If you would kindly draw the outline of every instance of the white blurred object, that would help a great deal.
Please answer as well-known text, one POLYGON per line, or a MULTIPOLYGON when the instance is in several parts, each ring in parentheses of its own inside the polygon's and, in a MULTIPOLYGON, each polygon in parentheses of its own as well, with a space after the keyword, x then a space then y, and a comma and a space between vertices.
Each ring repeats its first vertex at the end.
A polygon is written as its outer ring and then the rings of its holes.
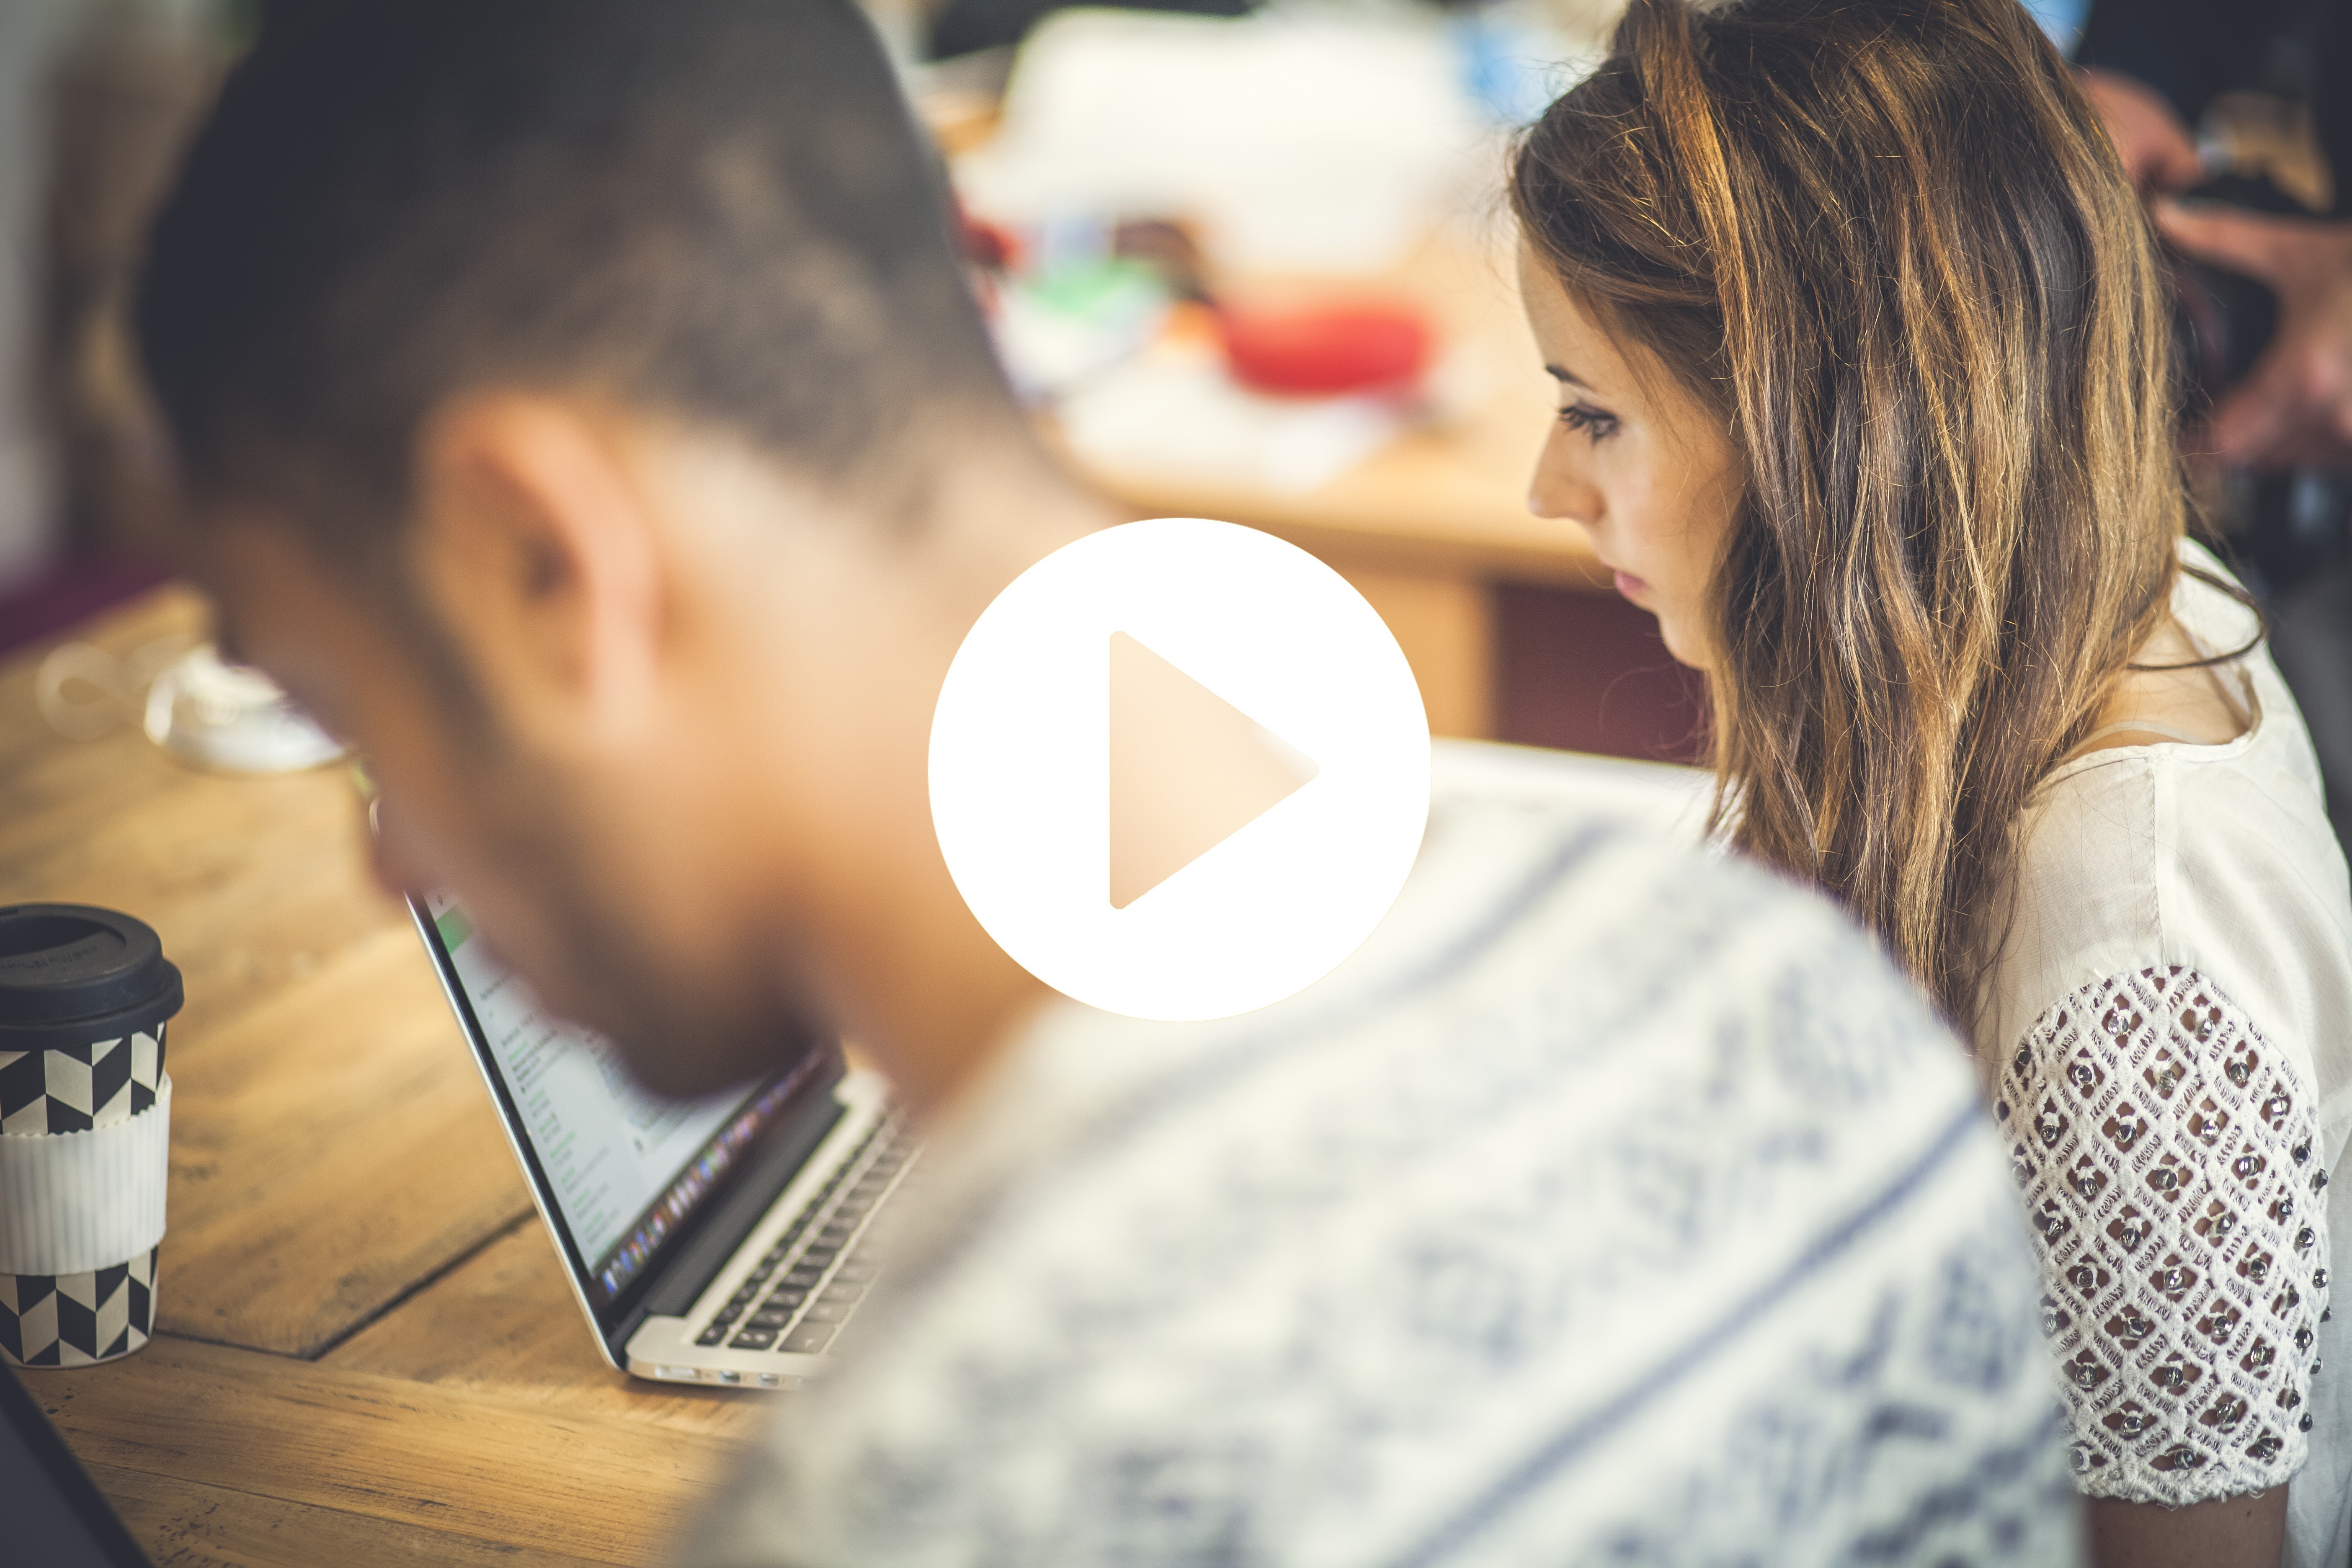
POLYGON ((1498 380, 1492 346, 1471 337, 1458 337, 1449 342, 1422 377, 1418 398, 1421 422, 1433 429, 1468 426, 1487 407, 1498 380))
POLYGON ((1054 13, 1024 42, 1011 78, 997 135, 957 163, 957 186, 972 211, 1003 222, 1034 225, 1076 213, 1112 216, 1184 216, 1196 219, 1220 263, 1242 270, 1373 273, 1392 267, 1469 184, 1493 184, 1500 171, 1499 149, 1488 116, 1468 91, 1456 46, 1439 17, 1405 11, 1297 11, 1277 8, 1239 20, 1082 8, 1054 13))
POLYGON ((1438 740, 1432 746, 1432 791, 1433 800, 1462 798, 1547 805, 1569 801, 1628 820, 1647 833, 1692 847, 1712 847, 1705 831, 1715 776, 1704 768, 1485 742, 1438 740))
POLYGON ((211 644, 202 644, 164 668, 148 690, 144 714, 144 731, 152 742, 204 767, 241 773, 275 773, 303 770, 339 759, 345 749, 296 710, 278 687, 258 673, 225 663, 211 644))
POLYGON ((1286 398, 1257 394, 1235 384, 1215 355, 1163 350, 1140 356, 1091 378, 1067 395, 1058 408, 1063 433, 1075 456, 1091 465, 1131 474, 1164 473, 1192 481, 1226 482, 1294 493, 1313 489, 1348 469, 1394 437, 1405 425, 1405 411, 1392 400, 1369 396, 1286 398))
POLYGON ((36 705, 55 731, 72 742, 94 739, 142 716, 146 691, 158 671, 188 651, 193 638, 173 635, 147 644, 122 657, 91 644, 78 641, 60 644, 46 656, 36 672, 35 691, 36 705))
POLYGON ((1017 393, 1025 399, 1060 396, 1099 373, 1140 353, 1159 335, 1171 308, 1167 290, 1151 269, 1138 263, 1102 262, 1057 276, 1010 279, 1002 285, 992 331, 1017 393))

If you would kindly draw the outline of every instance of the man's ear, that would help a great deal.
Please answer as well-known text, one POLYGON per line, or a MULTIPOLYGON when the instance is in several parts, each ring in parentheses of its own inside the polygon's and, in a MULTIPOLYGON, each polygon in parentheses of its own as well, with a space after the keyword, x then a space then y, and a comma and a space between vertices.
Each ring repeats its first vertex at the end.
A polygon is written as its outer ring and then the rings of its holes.
POLYGON ((637 722, 652 699, 666 600, 659 520, 633 472, 613 414, 559 395, 489 391, 451 402, 425 421, 416 447, 412 565, 423 591, 478 673, 485 696, 509 726, 595 733, 637 722))

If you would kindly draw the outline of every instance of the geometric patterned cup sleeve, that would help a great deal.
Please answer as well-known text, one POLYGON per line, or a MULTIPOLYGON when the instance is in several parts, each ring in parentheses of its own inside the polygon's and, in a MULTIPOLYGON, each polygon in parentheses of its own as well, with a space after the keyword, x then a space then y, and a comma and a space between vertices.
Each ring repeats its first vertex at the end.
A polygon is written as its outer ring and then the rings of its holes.
POLYGON ((152 1248, 125 1263, 89 1272, 58 1276, 0 1275, 0 1355, 17 1366, 68 1367, 93 1364, 127 1355, 146 1344, 153 1329, 155 1272, 160 1248, 152 1248))
MULTIPOLYGON (((158 1245, 149 1243, 122 1261, 89 1269, 0 1274, 0 1357, 17 1366, 81 1366, 111 1360, 143 1347, 153 1331, 158 1245)), ((164 1025, 147 1032, 68 1047, 22 1051, 0 1050, 0 1135, 30 1142, 47 1136, 98 1134, 119 1139, 131 1120, 156 1111, 164 1081, 164 1025)))
POLYGON ((0 1050, 0 1131, 14 1134, 80 1132, 126 1120, 152 1105, 163 1069, 163 1026, 159 1025, 152 1035, 145 1033, 69 1047, 27 1051, 0 1050))

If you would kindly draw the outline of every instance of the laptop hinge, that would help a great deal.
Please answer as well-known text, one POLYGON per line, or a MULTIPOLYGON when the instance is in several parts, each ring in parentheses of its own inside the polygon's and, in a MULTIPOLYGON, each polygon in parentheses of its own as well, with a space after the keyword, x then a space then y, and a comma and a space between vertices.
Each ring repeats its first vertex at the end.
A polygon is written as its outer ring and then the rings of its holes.
POLYGON ((682 1249, 664 1268, 638 1304, 607 1331, 607 1342, 619 1354, 646 1316, 682 1316, 712 1282, 819 1146, 847 1112, 838 1099, 829 1092, 814 1097, 803 1113, 789 1117, 761 1142, 750 1166, 682 1249))

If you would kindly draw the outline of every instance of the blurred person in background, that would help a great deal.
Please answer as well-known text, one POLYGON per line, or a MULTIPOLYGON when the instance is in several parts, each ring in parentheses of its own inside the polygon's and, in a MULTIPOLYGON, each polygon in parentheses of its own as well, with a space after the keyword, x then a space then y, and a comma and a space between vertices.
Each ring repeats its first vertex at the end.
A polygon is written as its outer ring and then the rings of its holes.
POLYGON ((42 222, 47 188, 47 68, 65 36, 69 0, 22 0, 0 8, 0 599, 41 571, 58 542, 54 491, 57 478, 52 424, 37 395, 42 361, 42 222))
POLYGON ((187 131, 215 84, 227 19, 214 0, 12 0, 0 6, 0 651, 51 633, 152 582, 165 489, 155 416, 146 400, 124 324, 125 300, 147 219, 187 131))
POLYGON ((224 639, 362 750, 381 789, 380 868, 393 886, 451 892, 551 1005, 612 1036, 648 1083, 681 1094, 782 1068, 815 1030, 849 1033, 884 1067, 929 1135, 913 1211, 825 1384, 789 1405, 695 1532, 695 1564, 1666 1562, 1733 1559, 2074 1562, 2080 1545, 2015 1203, 1959 1051, 1899 976, 1822 901, 1748 869, 1637 838, 1572 809, 1466 805, 1436 814, 1412 885, 1363 952, 1289 1003, 1214 1025, 1145 1025, 1057 1000, 994 946, 949 879, 930 826, 926 755, 940 680, 971 622, 1027 566, 1110 518, 1046 459, 1006 390, 949 240, 941 190, 873 32, 845 0, 349 0, 268 30, 231 77, 157 224, 140 297, 139 337, 188 490, 183 548, 220 604, 224 639))
POLYGON ((2210 413, 2189 432, 2190 446, 2250 476, 2231 499, 2232 544, 2256 573, 2274 622, 2278 661, 2305 709, 2329 786, 2338 841, 2352 847, 2352 6, 2340 0, 2252 0, 2223 6, 2197 0, 2095 0, 2074 56, 2131 177, 2149 197, 2161 235, 2189 263, 2253 285, 2232 290, 2252 319, 2211 323, 2259 342, 2215 344, 2235 373, 2210 390, 2210 413))
POLYGON ((1624 595, 1657 616, 1668 647, 1708 679, 1720 836, 1750 857, 1835 895, 1969 1035, 2029 1206, 2096 1555, 2108 1563, 2339 1564, 2352 1550, 2352 1398, 2327 1307, 2333 1252, 2352 1242, 2352 1218, 2330 1215, 2326 1180, 2352 1131, 2352 901, 2309 741, 2242 591, 2186 532, 2187 489, 2176 430, 2170 296, 2138 198, 2074 75, 2015 0, 1757 0, 1726 7, 1635 0, 1600 71, 1558 101, 1522 142, 1512 176, 1528 315, 1561 399, 1529 504, 1586 529, 1624 595))

